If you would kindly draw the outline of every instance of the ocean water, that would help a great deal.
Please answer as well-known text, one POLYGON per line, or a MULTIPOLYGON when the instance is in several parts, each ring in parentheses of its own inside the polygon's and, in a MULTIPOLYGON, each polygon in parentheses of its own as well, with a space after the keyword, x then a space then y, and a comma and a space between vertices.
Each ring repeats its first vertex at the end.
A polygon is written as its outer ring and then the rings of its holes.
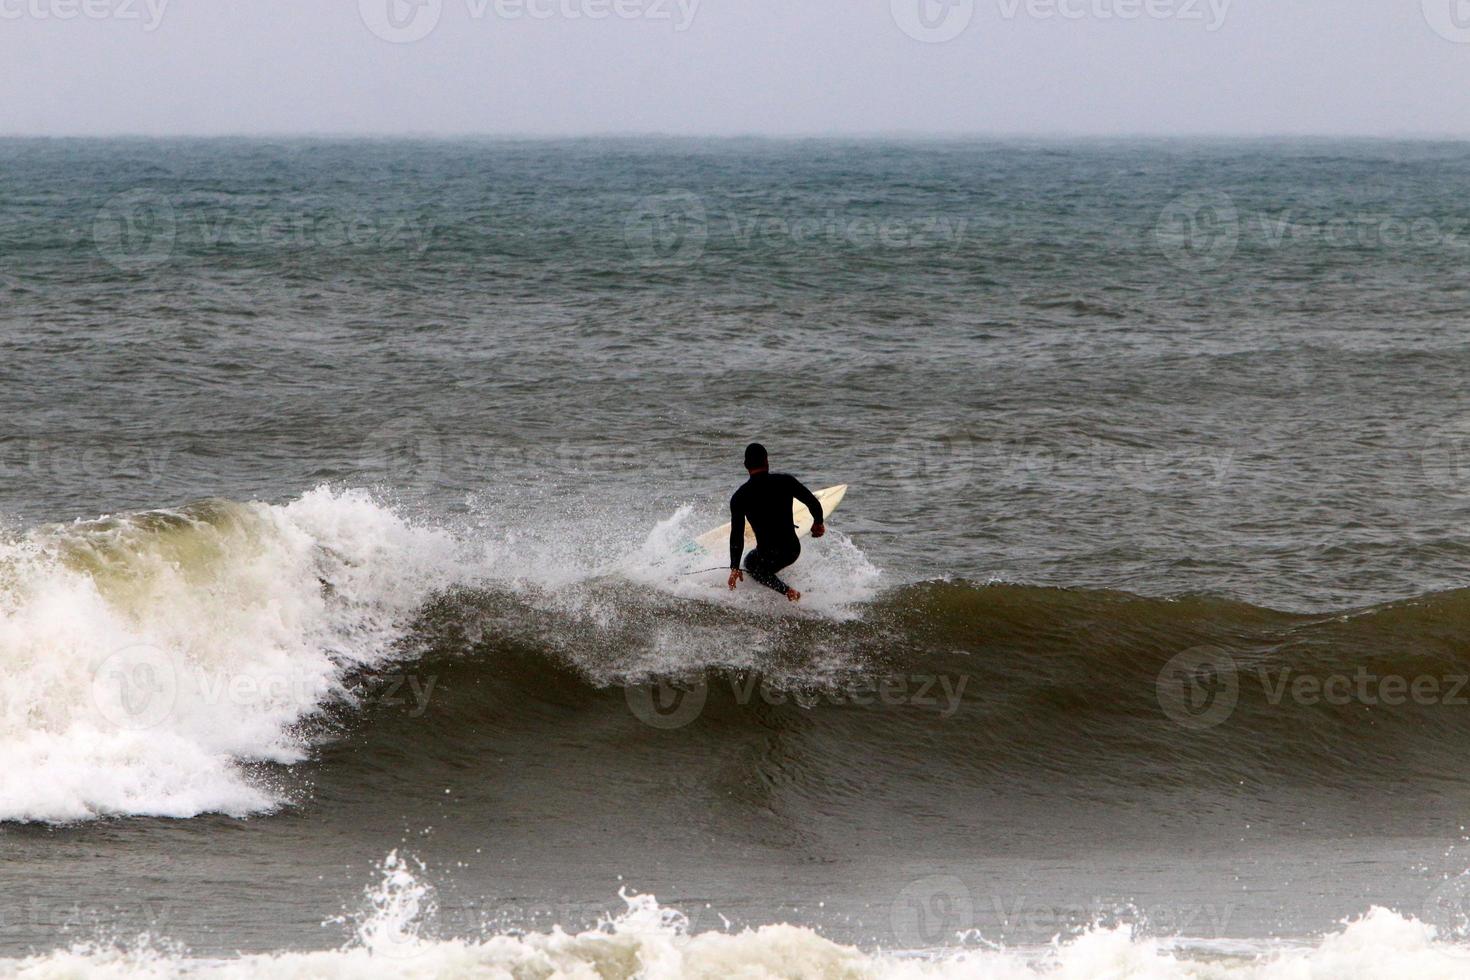
POLYGON ((1470 977, 1470 533, 1470 144, 1373 141, 0 141, 0 975, 650 977, 1470 977), (812 487, 850 483, 849 496, 789 575, 804 602, 723 586, 722 557, 688 553, 685 542, 721 522, 750 439, 812 487))

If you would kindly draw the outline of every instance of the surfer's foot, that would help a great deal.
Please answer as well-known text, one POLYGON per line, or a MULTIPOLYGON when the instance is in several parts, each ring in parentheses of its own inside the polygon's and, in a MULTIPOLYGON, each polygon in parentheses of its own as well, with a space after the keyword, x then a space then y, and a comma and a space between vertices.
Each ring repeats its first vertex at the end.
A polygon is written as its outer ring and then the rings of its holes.
POLYGON ((801 598, 801 594, 798 590, 787 588, 786 597, 790 602, 798 602, 801 598))

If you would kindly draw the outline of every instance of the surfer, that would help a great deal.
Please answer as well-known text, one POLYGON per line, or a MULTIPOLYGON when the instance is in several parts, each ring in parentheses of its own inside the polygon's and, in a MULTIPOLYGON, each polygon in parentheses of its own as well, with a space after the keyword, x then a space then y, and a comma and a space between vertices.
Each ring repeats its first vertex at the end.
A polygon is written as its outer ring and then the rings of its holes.
POLYGON ((795 562, 800 554, 800 545, 791 516, 794 501, 799 501, 807 507, 813 518, 812 536, 817 539, 825 534, 823 508, 817 498, 799 481, 791 475, 770 473, 767 452, 761 444, 753 443, 745 449, 744 462, 750 477, 731 497, 730 566, 728 586, 732 591, 744 577, 741 567, 745 525, 748 520, 756 536, 757 546, 745 558, 744 567, 755 581, 784 595, 793 603, 801 599, 801 593, 790 587, 775 574, 795 562))

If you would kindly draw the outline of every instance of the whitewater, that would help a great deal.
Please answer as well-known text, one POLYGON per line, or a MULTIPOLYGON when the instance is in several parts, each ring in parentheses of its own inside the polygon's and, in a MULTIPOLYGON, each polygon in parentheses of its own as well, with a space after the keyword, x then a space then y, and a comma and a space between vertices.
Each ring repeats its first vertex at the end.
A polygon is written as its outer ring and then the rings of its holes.
MULTIPOLYGON (((993 583, 976 593, 946 582, 894 587, 840 534, 807 556, 803 577, 829 592, 808 608, 792 610, 754 590, 736 596, 688 571, 705 560, 681 547, 703 518, 689 505, 647 530, 627 530, 613 562, 597 561, 606 540, 563 523, 554 534, 513 528, 487 534, 485 519, 447 528, 409 518, 368 491, 322 486, 284 504, 218 501, 42 527, 9 536, 4 545, 0 658, 6 673, 0 820, 62 827, 102 819, 220 815, 253 819, 312 804, 312 786, 280 777, 376 714, 366 675, 432 658, 426 686, 410 673, 418 715, 459 710, 435 697, 433 609, 513 644, 536 643, 599 687, 634 690, 654 678, 699 675, 709 711, 760 709, 748 671, 797 693, 769 703, 828 714, 855 706, 840 680, 875 662, 863 646, 925 635, 935 657, 949 616, 963 635, 972 614, 949 607, 988 593, 1002 610, 1010 602, 1079 602, 993 583), (930 625, 906 634, 902 610, 922 595, 930 625), (589 636, 622 637, 622 653, 586 654, 589 636), (783 664, 791 646, 809 653, 799 665, 783 664)), ((1438 890, 1448 909, 1369 909, 1315 940, 1248 940, 1153 931, 1146 913, 1060 929, 1049 943, 1006 943, 977 928, 958 929, 930 947, 857 946, 826 938, 819 926, 775 922, 710 930, 646 894, 625 893, 626 910, 587 928, 557 922, 548 930, 443 928, 429 867, 394 851, 357 909, 322 922, 350 927, 352 939, 335 950, 197 956, 160 926, 126 938, 109 927, 57 950, 0 961, 0 977, 225 977, 908 978, 1137 977, 1141 978, 1470 977, 1463 889, 1438 890)), ((1222 607, 1238 620, 1275 615, 1286 633, 1315 627, 1313 619, 1222 607)), ((1189 615, 1165 606, 1142 606, 1120 617, 1189 615)), ((961 703, 967 673, 937 717, 947 721, 961 703)), ((512 666, 470 658, 468 669, 496 674, 512 666)), ((1030 736, 1043 739, 1049 721, 1036 718, 1030 736)), ((1117 597, 1085 600, 1116 608, 1117 597)))
MULTIPOLYGON (((577 586, 612 580, 611 591, 648 590, 665 596, 782 612, 753 590, 729 597, 689 571, 709 557, 684 553, 694 509, 686 506, 651 529, 621 531, 637 547, 609 562, 575 552, 587 533, 567 524, 537 535, 516 529, 471 536, 403 517, 368 491, 321 487, 283 505, 210 501, 175 510, 145 512, 42 527, 0 542, 0 668, 7 679, 0 704, 0 741, 7 763, 0 771, 0 821, 64 822, 123 815, 187 818, 211 811, 236 816, 268 812, 290 800, 251 764, 301 762, 313 748, 306 723, 333 705, 352 709, 354 674, 415 657, 409 627, 430 597, 449 588, 504 587, 559 616, 608 630, 618 603, 589 599, 577 586)), ((878 574, 849 543, 833 537, 836 556, 808 561, 809 573, 840 587, 812 596, 801 615, 844 616, 878 574), (835 574, 834 566, 860 570, 857 578, 835 574)), ((607 677, 688 664, 682 644, 654 645, 607 677)), ((750 660, 744 636, 726 643, 728 663, 750 660)), ((717 663, 706 649, 701 665, 717 663)))
POLYGON ((825 939, 813 929, 774 923, 753 929, 697 932, 679 910, 661 906, 652 895, 622 893, 626 908, 584 931, 512 932, 457 939, 433 938, 437 901, 423 865, 394 850, 380 865, 381 881, 367 889, 359 908, 327 921, 351 923, 354 937, 339 949, 216 958, 191 956, 181 945, 155 935, 83 942, 47 954, 0 960, 0 976, 20 980, 57 980, 84 975, 129 980, 199 977, 245 980, 302 980, 324 978, 482 978, 488 980, 992 980, 1111 978, 1115 980, 1402 980, 1456 980, 1470 975, 1470 948, 1438 935, 1434 926, 1376 907, 1315 942, 1205 942, 1182 937, 1157 938, 1138 925, 1092 926, 1034 947, 1009 949, 974 935, 954 936, 955 946, 936 950, 865 951, 825 939))
POLYGON ((66 821, 121 814, 188 817, 210 810, 239 815, 270 810, 282 801, 251 780, 244 767, 257 761, 296 762, 309 750, 293 728, 325 703, 344 696, 343 672, 389 655, 400 624, 444 576, 454 545, 444 535, 412 527, 362 494, 317 490, 287 505, 208 503, 186 511, 154 512, 40 529, 1 545, 0 665, 7 678, 0 735, 8 764, 0 772, 0 820, 66 821))

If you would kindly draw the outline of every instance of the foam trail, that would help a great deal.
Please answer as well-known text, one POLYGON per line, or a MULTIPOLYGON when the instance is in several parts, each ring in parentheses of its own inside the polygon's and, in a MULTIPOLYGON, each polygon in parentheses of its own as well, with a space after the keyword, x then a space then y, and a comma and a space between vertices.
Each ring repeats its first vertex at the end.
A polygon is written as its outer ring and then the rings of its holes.
POLYGON ((758 980, 1081 980, 1104 976, 1117 980, 1299 980, 1314 976, 1339 980, 1449 980, 1470 975, 1470 949, 1438 939, 1433 927, 1378 907, 1316 943, 1258 944, 1253 950, 1138 937, 1130 926, 1097 927, 1039 949, 955 948, 908 953, 870 952, 832 942, 811 929, 779 924, 738 932, 691 933, 687 918, 646 895, 623 895, 627 910, 590 930, 571 934, 557 927, 546 933, 486 935, 480 938, 436 940, 423 935, 433 916, 432 889, 410 870, 410 861, 393 852, 382 865, 382 883, 368 892, 353 940, 340 950, 197 959, 159 939, 122 948, 97 943, 0 963, 0 975, 21 980, 50 980, 84 975, 136 980, 182 976, 245 980, 304 980, 366 978, 536 977, 551 980, 717 980, 733 977, 758 980))
POLYGON ((186 817, 209 811, 240 815, 271 809, 282 801, 271 789, 247 778, 242 762, 298 762, 308 750, 292 728, 341 693, 344 672, 389 656, 398 631, 431 589, 444 582, 454 543, 439 530, 416 528, 362 493, 321 488, 285 506, 215 502, 176 512, 157 512, 44 528, 0 544, 0 671, 7 678, 0 710, 0 820, 64 822, 118 814, 186 817))
POLYGON ((721 571, 693 572, 727 565, 727 555, 690 547, 694 538, 722 518, 686 505, 659 519, 632 502, 581 508, 569 500, 544 500, 539 504, 552 519, 529 519, 524 513, 506 513, 506 503, 481 497, 474 504, 480 526, 475 529, 475 565, 479 582, 528 594, 555 595, 561 600, 581 587, 609 581, 637 586, 643 593, 697 600, 757 613, 804 614, 843 619, 856 615, 854 607, 875 597, 882 576, 855 544, 835 529, 820 540, 802 539, 803 555, 783 576, 806 595, 800 605, 793 607, 749 581, 732 596, 725 588, 721 571))
POLYGON ((704 529, 696 527, 692 508, 685 508, 655 526, 641 546, 618 566, 619 573, 630 579, 679 597, 786 615, 799 612, 846 620, 856 615, 855 606, 874 597, 882 574, 848 537, 832 529, 820 540, 802 539, 802 557, 781 576, 804 594, 801 604, 794 606, 748 579, 732 594, 725 585, 728 556, 723 553, 712 555, 700 549, 689 550, 689 541, 704 529))

